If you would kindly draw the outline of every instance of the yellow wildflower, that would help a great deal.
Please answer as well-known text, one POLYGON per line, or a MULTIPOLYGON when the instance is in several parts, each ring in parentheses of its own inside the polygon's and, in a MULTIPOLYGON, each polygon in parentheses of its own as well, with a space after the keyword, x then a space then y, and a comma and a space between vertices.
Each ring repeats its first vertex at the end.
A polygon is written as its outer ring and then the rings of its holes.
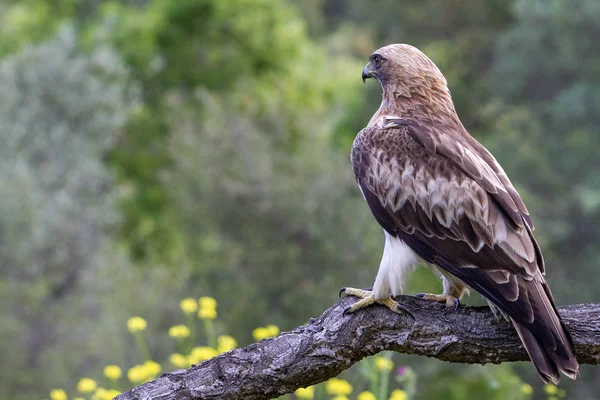
POLYGON ((266 328, 270 336, 271 337, 276 336, 280 333, 280 329, 275 325, 268 325, 264 328, 266 328))
POLYGON ((219 353, 223 353, 235 348, 236 348, 237 344, 236 340, 232 337, 228 335, 222 335, 217 338, 217 349, 219 353))
POLYGON ((217 316, 217 310, 216 312, 217 303, 215 299, 211 297, 205 296, 199 299, 200 310, 198 312, 198 318, 203 319, 215 319, 217 316))
POLYGON ((67 400, 68 398, 67 394, 66 393, 63 389, 52 389, 50 392, 50 399, 53 400, 67 400))
POLYGON ((112 381, 116 381, 119 380, 122 375, 122 372, 120 367, 116 365, 109 365, 104 368, 104 376, 108 378, 108 379, 112 381))
POLYGON ((129 369, 127 373, 127 377, 132 383, 137 384, 144 382, 148 379, 148 375, 146 369, 143 365, 135 365, 135 366, 129 369))
POLYGON ((304 399, 308 400, 313 399, 314 395, 314 388, 315 387, 311 386, 310 387, 297 389, 294 393, 296 397, 300 399, 304 399))
POLYGON ((347 396, 339 395, 334 397, 333 396, 332 400, 349 400, 347 396))
POLYGON ((77 391, 81 392, 82 393, 87 393, 92 392, 97 389, 97 385, 95 381, 89 378, 83 378, 78 382, 77 387, 77 391))
POLYGON ((215 299, 211 297, 207 296, 206 296, 199 298, 199 303, 201 310, 202 308, 209 309, 216 309, 217 305, 217 303, 215 299))
POLYGON ((182 311, 186 314, 191 314, 197 311, 198 307, 198 304, 195 299, 191 298, 186 298, 180 301, 180 307, 182 311))
POLYGON ((133 383, 141 383, 149 380, 154 378, 161 372, 161 368, 160 364, 150 360, 141 365, 137 365, 129 369, 127 373, 128 379, 133 383))
POLYGON ((106 396, 107 390, 101 387, 97 389, 92 397, 92 400, 104 400, 104 399, 106 396))
POLYGON ((189 363, 187 358, 181 354, 177 353, 175 353, 170 355, 169 360, 171 364, 178 368, 185 368, 190 366, 190 363, 189 363))
POLYGON ((326 392, 331 395, 341 395, 345 396, 350 394, 352 391, 352 387, 348 381, 341 379, 333 378, 326 382, 326 392))
POLYGON ((533 389, 532 386, 526 383, 525 383, 521 385, 521 389, 522 393, 527 394, 531 394, 533 393, 533 389))
POLYGON ((134 317, 129 318, 127 324, 129 332, 133 333, 143 331, 147 326, 147 322, 142 318, 138 316, 134 316, 134 317))
POLYGON ((218 355, 217 351, 210 347, 204 346, 199 347, 195 347, 190 353, 189 360, 190 364, 193 364, 210 359, 218 355))
POLYGON ((145 368, 147 376, 147 379, 152 379, 156 377, 161 371, 161 367, 160 364, 150 360, 144 362, 143 367, 145 368))
POLYGON ((92 396, 92 400, 112 400, 112 399, 122 393, 117 390, 112 389, 108 390, 103 388, 99 388, 95 393, 93 397, 92 396))
POLYGON ((274 325, 269 325, 265 327, 260 327, 253 330, 252 334, 255 340, 259 341, 263 339, 272 337, 278 335, 280 331, 278 327, 274 325))
POLYGON ((168 334, 169 332, 169 336, 180 340, 186 338, 190 336, 190 331, 187 326, 183 325, 175 325, 170 328, 168 334))
POLYGON ((81 397, 77 397, 73 398, 73 400, 85 400, 85 398, 81 397))
POLYGON ((253 330, 252 333, 253 338, 257 341, 270 337, 268 330, 264 327, 258 327, 253 330))
POLYGON ((394 366, 394 365, 393 361, 389 359, 384 357, 379 356, 375 358, 375 363, 377 370, 387 372, 392 370, 394 366))
POLYGON ((116 397, 121 394, 121 392, 117 390, 113 389, 108 389, 104 394, 104 398, 100 399, 101 400, 112 400, 116 397))
POLYGON ((407 398, 407 394, 404 390, 398 389, 394 389, 396 390, 393 390, 389 399, 390 400, 406 400, 407 398))
POLYGON ((216 318, 217 316, 217 311, 214 309, 201 308, 198 312, 197 316, 201 319, 207 319, 211 320, 216 318))
POLYGON ((357 400, 377 400, 376 396, 371 392, 369 391, 363 391, 357 396, 357 400))
POLYGON ((549 395, 553 395, 557 394, 558 390, 558 387, 555 385, 551 383, 547 384, 544 387, 545 392, 549 395))
POLYGON ((109 389, 106 394, 106 398, 102 400, 111 400, 115 398, 117 396, 121 394, 121 392, 117 390, 113 389, 109 389))
POLYGON ((117 396, 121 393, 117 390, 112 389, 108 390, 103 388, 98 388, 94 394, 91 399, 94 400, 110 400, 115 399, 113 398, 117 396))

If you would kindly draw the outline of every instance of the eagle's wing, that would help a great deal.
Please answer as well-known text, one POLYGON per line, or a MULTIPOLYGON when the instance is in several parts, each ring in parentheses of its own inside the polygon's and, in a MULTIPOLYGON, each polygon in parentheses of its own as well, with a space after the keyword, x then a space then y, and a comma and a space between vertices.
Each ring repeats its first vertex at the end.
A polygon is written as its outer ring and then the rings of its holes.
POLYGON ((436 264, 482 294, 511 317, 540 374, 549 379, 557 375, 557 368, 572 374, 577 368, 571 339, 558 315, 549 289, 543 277, 543 258, 532 233, 532 224, 524 204, 501 168, 483 146, 474 146, 469 136, 451 132, 441 132, 409 119, 395 118, 386 120, 383 126, 367 127, 360 132, 354 143, 351 156, 355 175, 360 188, 376 219, 386 231, 404 241, 425 261, 436 264))
POLYGON ((383 118, 383 127, 405 126, 410 129, 412 137, 430 153, 437 154, 449 160, 465 174, 475 181, 495 200, 512 223, 521 228, 525 222, 533 232, 534 227, 527 208, 517 192, 503 169, 490 152, 470 135, 460 134, 452 130, 447 131, 422 124, 413 119, 389 116, 383 118))

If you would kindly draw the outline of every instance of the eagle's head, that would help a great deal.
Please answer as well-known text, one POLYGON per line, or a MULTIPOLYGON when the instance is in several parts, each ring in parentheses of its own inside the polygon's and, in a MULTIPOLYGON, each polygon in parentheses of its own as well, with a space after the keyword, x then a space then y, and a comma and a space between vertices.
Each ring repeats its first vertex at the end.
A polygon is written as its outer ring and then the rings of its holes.
POLYGON ((368 63, 363 70, 362 75, 363 82, 369 78, 376 78, 380 83, 384 92, 393 92, 408 97, 414 93, 422 93, 431 89, 448 92, 446 79, 435 64, 428 57, 415 47, 405 44, 392 44, 374 51, 370 57, 368 63))
POLYGON ((445 78, 436 65, 428 57, 415 47, 405 44, 392 44, 381 48, 372 53, 362 73, 363 82, 369 78, 375 78, 380 82, 382 89, 382 104, 379 111, 373 117, 372 122, 377 121, 381 115, 394 115, 417 118, 429 118, 434 117, 460 125, 445 78))

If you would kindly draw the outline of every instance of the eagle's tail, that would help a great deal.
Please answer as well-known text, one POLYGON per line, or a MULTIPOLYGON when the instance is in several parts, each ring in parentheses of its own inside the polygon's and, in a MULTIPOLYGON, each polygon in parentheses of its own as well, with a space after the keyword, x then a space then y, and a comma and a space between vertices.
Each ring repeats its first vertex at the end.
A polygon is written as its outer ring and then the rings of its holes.
POLYGON ((574 345, 571 337, 555 307, 552 295, 547 284, 530 282, 528 293, 531 303, 534 308, 534 320, 532 324, 522 323, 512 320, 516 330, 539 375, 544 382, 557 384, 560 378, 559 371, 572 379, 577 379, 579 365, 576 359, 574 345))

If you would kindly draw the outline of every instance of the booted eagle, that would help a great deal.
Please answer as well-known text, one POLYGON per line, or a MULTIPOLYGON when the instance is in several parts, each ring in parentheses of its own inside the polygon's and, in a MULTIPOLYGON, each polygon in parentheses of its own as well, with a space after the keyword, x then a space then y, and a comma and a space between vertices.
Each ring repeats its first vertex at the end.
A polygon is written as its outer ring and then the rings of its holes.
POLYGON ((396 313, 405 309, 391 297, 401 294, 403 282, 407 272, 415 267, 420 257, 441 274, 443 286, 442 295, 426 294, 422 298, 445 303, 450 307, 458 307, 460 298, 471 288, 483 295, 495 312, 497 308, 511 320, 542 381, 557 383, 561 372, 574 380, 579 371, 572 339, 556 309, 550 289, 544 277, 544 262, 541 251, 533 235, 533 223, 525 205, 503 169, 489 151, 469 135, 458 117, 444 76, 430 59, 414 47, 403 44, 393 44, 374 51, 362 73, 362 79, 376 78, 382 86, 382 103, 366 127, 360 131, 353 144, 351 158, 356 181, 376 220, 384 228, 385 244, 382 258, 372 291, 349 288, 341 289, 347 294, 363 298, 346 311, 352 312, 376 302, 385 305, 396 313))

